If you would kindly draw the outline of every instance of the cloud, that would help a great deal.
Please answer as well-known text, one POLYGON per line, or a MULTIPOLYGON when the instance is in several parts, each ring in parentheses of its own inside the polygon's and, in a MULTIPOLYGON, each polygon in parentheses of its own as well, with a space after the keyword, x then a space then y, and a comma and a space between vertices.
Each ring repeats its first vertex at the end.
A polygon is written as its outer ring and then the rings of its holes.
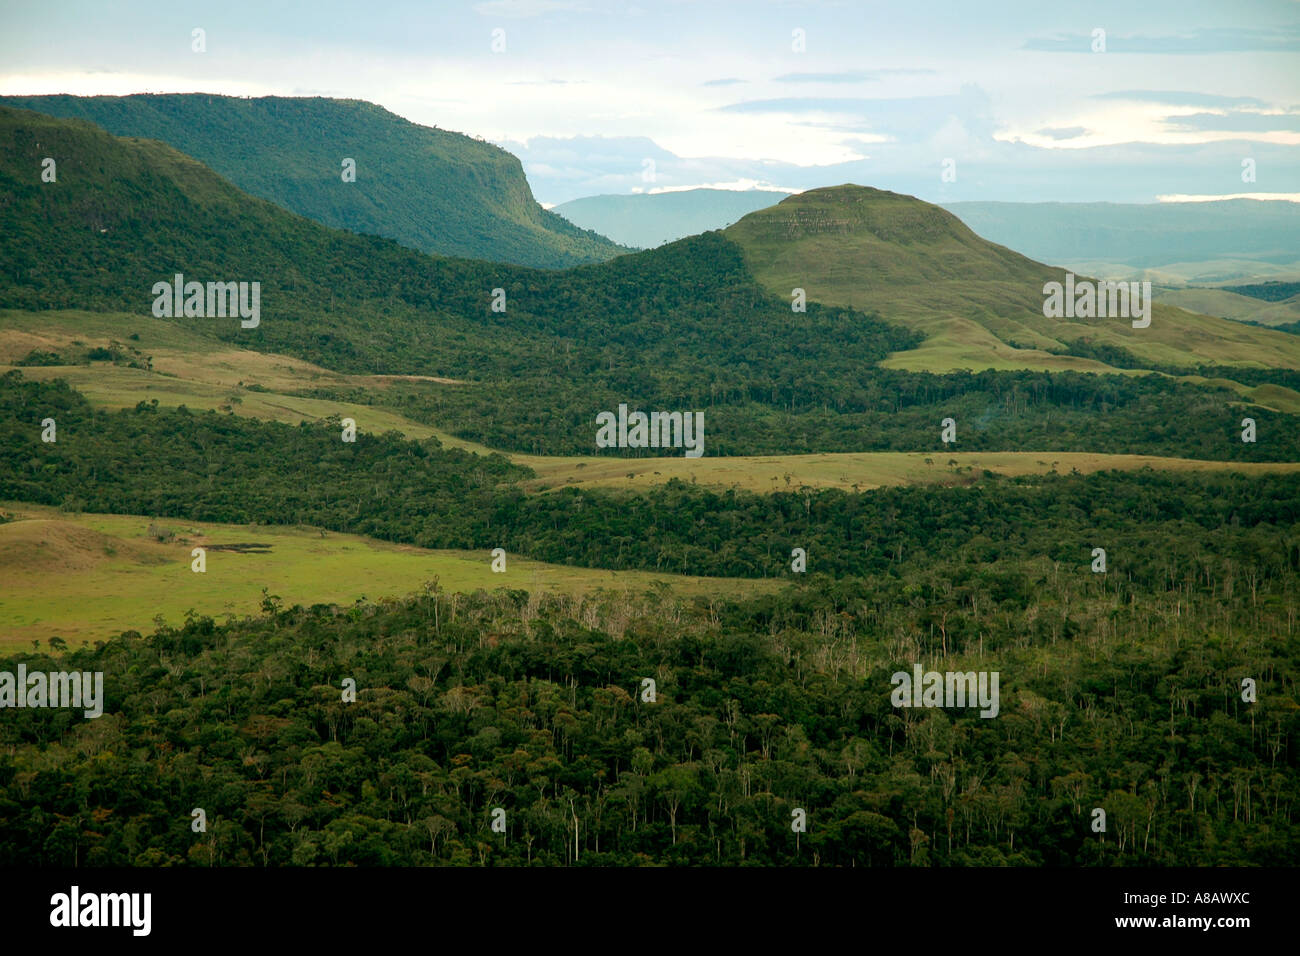
MULTIPOLYGON (((1223 186, 1225 170, 1233 180, 1242 155, 1240 139, 1219 142, 1168 144, 1138 142, 1070 149, 1005 140, 971 132, 972 121, 954 116, 950 107, 947 119, 925 136, 866 145, 861 158, 829 164, 806 165, 747 157, 676 154, 643 137, 534 137, 525 144, 500 143, 521 158, 535 196, 555 204, 590 195, 756 185, 796 191, 847 182, 876 186, 938 202, 975 201, 1032 202, 1155 202, 1156 196, 1230 198, 1213 194, 1223 186), (941 181, 941 158, 956 157, 960 174, 956 184, 941 181), (645 180, 643 158, 655 158, 654 180, 645 180)), ((1250 198, 1287 198, 1300 192, 1300 163, 1296 162, 1297 147, 1256 141, 1249 154, 1269 173, 1268 189, 1279 195, 1251 194, 1250 198)), ((925 119, 928 124, 945 113, 936 105, 925 119)), ((972 97, 970 107, 978 109, 978 99, 972 97)))
POLYGON ((786 195, 798 193, 803 190, 785 188, 750 178, 719 182, 696 183, 687 185, 656 187, 648 190, 646 194, 655 195, 666 193, 692 191, 698 189, 706 189, 743 192, 771 192, 786 195))
POLYGON ((1246 112, 1232 112, 1227 114, 1211 113, 1200 113, 1183 116, 1169 117, 1164 121, 1172 129, 1183 131, 1222 132, 1300 132, 1300 114, 1270 114, 1246 112))
POLYGON ((893 101, 886 99, 835 97, 785 97, 743 101, 725 105, 717 108, 719 112, 760 114, 769 113, 793 114, 806 113, 864 114, 884 107, 893 101))
POLYGON ((1038 135, 1045 136, 1055 140, 1064 140, 1077 138, 1090 132, 1085 127, 1075 127, 1053 128, 1043 128, 1036 131, 1038 135))
POLYGON ((482 15, 517 19, 534 17, 559 12, 582 12, 589 9, 585 4, 576 0, 485 0, 473 6, 474 11, 482 15))
POLYGON ((1263 107, 1267 105, 1264 101, 1253 97, 1219 95, 1185 91, 1153 91, 1129 90, 1094 94, 1092 99, 1133 101, 1175 106, 1193 106, 1210 108, 1263 107))
POLYGON ((823 72, 789 73, 773 78, 777 82, 802 83, 848 83, 878 81, 886 76, 897 75, 923 75, 937 73, 931 69, 900 69, 867 70, 840 72, 823 72))
POLYGON ((765 113, 860 112, 872 101, 868 99, 830 98, 803 98, 779 98, 741 101, 725 105, 717 108, 719 112, 761 114, 765 113))
MULTIPOLYGON (((1122 36, 1107 32, 1105 53, 1186 54, 1249 52, 1300 52, 1300 26, 1275 26, 1265 28, 1211 28, 1191 31, 1183 36, 1122 36)), ((1036 37, 1027 39, 1022 49, 1047 52, 1092 53, 1092 38, 1090 34, 1058 34, 1052 37, 1036 37)))
POLYGON ((705 81, 700 85, 708 87, 716 87, 747 83, 747 81, 738 78, 730 77, 724 77, 705 81))
POLYGON ((958 124, 968 136, 990 141, 996 125, 988 96, 978 87, 968 84, 959 94, 915 97, 791 97, 741 101, 719 107, 720 112, 758 115, 771 114, 808 117, 810 125, 839 132, 875 134, 910 143, 927 141, 943 129, 958 124))
POLYGON ((879 74, 873 75, 873 71, 856 71, 854 72, 830 73, 789 73, 773 78, 776 82, 799 83, 853 83, 879 80, 879 74))

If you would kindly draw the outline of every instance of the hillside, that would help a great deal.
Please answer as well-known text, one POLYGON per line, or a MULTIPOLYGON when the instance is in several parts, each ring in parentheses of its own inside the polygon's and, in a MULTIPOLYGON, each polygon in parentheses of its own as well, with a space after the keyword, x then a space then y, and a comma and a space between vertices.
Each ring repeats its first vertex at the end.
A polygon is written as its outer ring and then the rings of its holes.
POLYGON ((748 213, 770 206, 786 193, 752 190, 744 191, 701 188, 661 193, 624 195, 599 195, 573 200, 556 206, 553 211, 582 227, 599 233, 627 246, 649 248, 704 232, 724 228, 748 213))
POLYGON ((1270 301, 1219 288, 1188 287, 1167 290, 1158 295, 1158 300, 1188 310, 1238 321, 1252 322, 1271 327, 1290 325, 1300 322, 1300 294, 1276 301, 1270 301))
POLYGON ((1156 303, 1149 328, 1135 329, 1124 319, 1046 318, 1043 313, 1045 283, 1064 281, 1064 270, 1035 261, 980 237, 950 212, 906 195, 849 185, 796 194, 771 208, 750 214, 723 232, 744 250, 747 266, 771 293, 789 297, 793 288, 804 288, 811 300, 877 313, 926 335, 920 348, 892 356, 887 366, 917 370, 982 369, 1102 370, 1104 364, 1092 357, 1101 349, 1119 350, 1137 362, 1126 367, 1173 367, 1206 364, 1300 368, 1300 338, 1193 313, 1156 303))
POLYGON ((125 97, 29 96, 0 97, 0 104, 28 109, 58 117, 88 120, 116 135, 159 140, 200 161, 248 193, 332 227, 387 237, 424 252, 551 268, 604 260, 625 251, 604 237, 579 228, 535 202, 518 158, 498 147, 456 132, 420 126, 365 101, 318 98, 246 98, 201 94, 140 94, 125 97), (356 161, 356 181, 343 182, 341 162, 347 157, 356 161))
POLYGON ((0 107, 0 182, 5 200, 0 207, 0 240, 10 281, 0 291, 0 305, 38 309, 66 307, 151 314, 154 284, 180 273, 199 281, 257 281, 261 290, 259 325, 244 329, 239 321, 215 319, 183 322, 195 334, 224 339, 261 352, 291 342, 300 356, 345 371, 439 374, 425 365, 441 343, 474 333, 481 343, 493 334, 464 321, 456 330, 427 323, 431 306, 442 305, 441 313, 485 314, 491 288, 529 271, 520 267, 428 256, 388 240, 331 229, 245 193, 201 163, 158 141, 118 138, 85 121, 55 119, 39 113, 0 107), (60 158, 58 182, 39 181, 40 158, 50 155, 60 158))
MULTIPOLYGON (((1286 461, 1300 456, 1300 431, 1286 421, 1300 406, 1295 373, 1213 368, 1175 337, 1164 364, 1197 373, 1194 383, 1146 375, 1049 375, 1040 370, 939 377, 891 367, 936 347, 921 337, 946 315, 920 304, 946 281, 978 311, 1005 309, 1009 290, 1031 306, 1041 295, 1036 263, 978 239, 944 211, 910 200, 894 204, 872 249, 879 265, 894 267, 895 295, 879 298, 879 314, 814 302, 793 320, 787 292, 765 290, 753 270, 752 252, 718 231, 573 270, 548 271, 420 254, 387 240, 330 229, 244 193, 196 161, 156 141, 119 139, 90 124, 0 107, 0 251, 13 281, 0 290, 0 306, 32 313, 60 309, 150 318, 153 285, 180 272, 192 280, 261 282, 260 318, 254 329, 233 318, 161 317, 155 322, 122 322, 95 345, 114 361, 85 368, 89 354, 74 333, 42 337, 40 324, 27 323, 5 350, 14 363, 33 367, 82 366, 68 377, 112 406, 134 387, 186 395, 190 385, 154 383, 126 345, 135 334, 161 347, 159 369, 197 380, 206 407, 232 407, 242 376, 232 367, 217 380, 188 374, 197 347, 151 331, 158 323, 215 344, 230 365, 243 351, 286 356, 350 376, 402 376, 373 389, 364 381, 316 373, 296 386, 292 414, 315 415, 298 398, 383 408, 373 421, 412 421, 434 432, 503 451, 550 456, 656 457, 650 449, 594 449, 594 416, 617 406, 708 412, 707 457, 935 450, 943 417, 962 421, 961 451, 1059 451, 1243 461, 1286 461), (1231 439, 1247 404, 1268 439, 1252 445, 1231 439), (39 182, 41 156, 65 156, 57 183, 39 182), (507 312, 489 309, 494 287, 506 293, 507 312), (1158 433, 1143 426, 1154 418, 1170 423, 1158 433)), ((1126 350, 1057 356, 1003 346, 1021 369, 1028 354, 1107 373, 1142 368, 1126 350)), ((1263 364, 1281 364, 1300 338, 1199 316, 1222 342, 1282 339, 1263 364)), ((768 248, 781 255, 819 255, 797 235, 774 237, 768 248)), ((832 243, 818 265, 831 264, 855 243, 832 243)), ((1021 315, 1025 329, 1044 323, 1021 315)), ((987 328, 961 319, 990 339, 987 328)))

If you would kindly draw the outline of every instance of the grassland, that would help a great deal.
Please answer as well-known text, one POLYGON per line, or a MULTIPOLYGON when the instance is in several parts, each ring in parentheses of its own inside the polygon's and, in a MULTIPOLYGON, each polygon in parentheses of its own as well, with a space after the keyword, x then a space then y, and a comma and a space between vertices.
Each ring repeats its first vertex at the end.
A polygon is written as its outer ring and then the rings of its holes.
POLYGON ((1300 322, 1300 295, 1275 302, 1259 299, 1222 289, 1208 288, 1186 288, 1165 291, 1159 295, 1160 301, 1192 311, 1239 321, 1251 321, 1270 326, 1300 322))
POLYGON ((1300 471, 1300 463, 1243 463, 1136 455, 1065 452, 937 452, 881 452, 687 459, 683 457, 630 459, 561 457, 540 459, 512 456, 513 460, 526 462, 538 472, 538 478, 524 483, 525 488, 536 491, 560 486, 646 488, 675 478, 703 485, 767 492, 805 487, 868 490, 883 486, 925 483, 950 485, 975 482, 985 471, 1011 476, 1057 473, 1152 469, 1186 471, 1233 470, 1248 474, 1300 471))
POLYGON ((259 613, 263 587, 288 605, 326 603, 344 606, 411 594, 435 579, 444 591, 460 592, 507 587, 584 596, 601 590, 643 592, 663 581, 683 596, 753 594, 780 586, 778 582, 703 578, 635 571, 608 571, 550 564, 509 556, 505 573, 492 573, 489 552, 435 551, 302 527, 221 525, 121 515, 72 514, 24 503, 6 503, 2 507, 14 520, 0 524, 0 576, 6 584, 0 599, 0 649, 58 636, 72 644, 106 638, 131 628, 147 634, 159 614, 170 624, 182 623, 188 610, 220 620, 259 613), (207 547, 205 573, 191 571, 192 548, 207 547), (254 551, 221 550, 222 545, 265 545, 254 551))
MULTIPOLYGON (((486 455, 494 450, 383 408, 305 397, 291 392, 316 387, 362 387, 379 395, 394 377, 340 374, 287 356, 234 349, 165 320, 121 314, 0 311, 0 362, 11 362, 36 349, 63 352, 127 341, 126 334, 137 334, 131 345, 153 359, 153 371, 108 363, 21 368, 23 376, 34 379, 64 378, 95 404, 112 410, 155 399, 162 405, 217 410, 290 424, 336 415, 355 418, 361 430, 396 431, 416 440, 436 436, 443 444, 486 455)), ((1135 455, 1026 452, 969 453, 938 450, 931 452, 836 453, 718 458, 507 455, 512 461, 533 469, 538 476, 523 486, 538 493, 564 486, 643 489, 675 478, 699 484, 764 492, 804 486, 863 490, 905 483, 954 483, 974 481, 983 470, 1012 475, 1152 467, 1179 470, 1228 468, 1227 463, 1135 455)), ((1244 402, 1300 414, 1300 394, 1272 384, 1252 387, 1217 378, 1214 383, 1237 390, 1244 402)), ((428 388, 462 387, 446 379, 424 379, 428 388)), ((947 347, 938 339, 907 355, 947 347)), ((1293 467, 1289 465, 1237 465, 1244 470, 1293 467)), ((1078 358, 1079 363, 1106 369, 1101 364, 1078 358)))
POLYGON ((30 312, 0 309, 0 374, 35 350, 64 356, 97 347, 126 346, 151 360, 152 370, 107 362, 21 368, 24 377, 35 380, 64 379, 96 405, 110 409, 131 407, 156 398, 161 405, 228 411, 245 416, 293 424, 335 415, 355 418, 360 429, 382 432, 393 428, 412 438, 437 437, 447 445, 487 450, 382 408, 309 398, 291 392, 319 388, 363 388, 381 390, 398 380, 427 382, 430 387, 456 387, 461 384, 449 379, 413 376, 353 375, 336 372, 289 356, 238 349, 174 322, 141 315, 76 311, 30 312))
POLYGON ((1139 268, 1113 260, 1062 259, 1060 265, 1071 269, 1078 275, 1089 275, 1101 278, 1150 280, 1157 285, 1171 286, 1225 284, 1265 280, 1294 281, 1300 280, 1300 261, 1276 263, 1260 259, 1229 257, 1220 259, 1165 263, 1155 266, 1139 268))

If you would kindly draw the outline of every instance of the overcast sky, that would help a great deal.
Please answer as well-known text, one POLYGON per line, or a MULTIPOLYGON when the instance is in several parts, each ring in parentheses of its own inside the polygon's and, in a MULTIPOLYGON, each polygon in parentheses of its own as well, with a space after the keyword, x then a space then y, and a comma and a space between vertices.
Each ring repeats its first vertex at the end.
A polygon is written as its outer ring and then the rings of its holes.
POLYGON ((1062 2, 940 2, 513 0, 336 3, 329 0, 193 3, 181 0, 0 2, 0 92, 102 94, 202 91, 242 95, 322 95, 370 100, 416 122, 482 136, 520 155, 537 198, 550 204, 600 192, 624 193, 712 185, 796 189, 851 181, 908 192, 932 200, 1154 201, 1164 196, 1300 195, 1300 2, 1293 0, 1062 2), (1242 182, 1242 162, 1254 160, 1255 182, 1242 182), (204 30, 205 52, 193 51, 193 30, 204 30))

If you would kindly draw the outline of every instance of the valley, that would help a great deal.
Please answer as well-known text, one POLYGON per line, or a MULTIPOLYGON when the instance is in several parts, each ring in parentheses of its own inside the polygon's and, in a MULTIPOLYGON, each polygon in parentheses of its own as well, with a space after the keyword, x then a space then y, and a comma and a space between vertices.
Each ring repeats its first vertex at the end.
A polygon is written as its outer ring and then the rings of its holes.
MULTIPOLYGON (((659 245, 673 218, 650 213, 621 235, 656 247, 635 251, 540 207, 516 157, 477 138, 415 123, 360 99, 152 95, 0 97, 0 656, 29 670, 104 672, 106 709, 92 721, 27 706, 0 721, 0 863, 40 866, 566 866, 1121 867, 1279 865, 1296 860, 1300 543, 1300 349, 1281 290, 1157 290, 1150 323, 1044 314, 1045 287, 1067 272, 994 241, 937 203, 855 182, 769 197, 642 194, 574 205, 597 216, 644 208, 735 219, 659 245), (175 275, 245 281, 257 289, 256 322, 151 308, 175 275), (613 438, 618 408, 678 411, 706 441, 664 449, 613 438), (983 695, 979 706, 932 694, 945 675, 983 695), (898 674, 917 677, 905 707, 890 692, 898 674), (1088 826, 1095 807, 1110 814, 1106 840, 1088 826), (212 829, 189 830, 191 808, 205 808, 212 829), (57 158, 58 179, 39 179, 44 159, 57 158)), ((998 207, 982 211, 1006 229, 1035 227, 998 207)), ((1141 248, 1140 214, 1113 243, 1141 248)))

